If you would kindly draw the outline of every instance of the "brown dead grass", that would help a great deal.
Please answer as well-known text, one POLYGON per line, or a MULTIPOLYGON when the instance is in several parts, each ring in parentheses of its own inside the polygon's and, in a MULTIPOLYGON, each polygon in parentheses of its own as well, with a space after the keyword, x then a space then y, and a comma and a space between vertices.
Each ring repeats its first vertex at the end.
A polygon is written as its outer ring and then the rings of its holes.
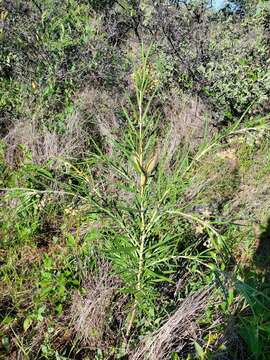
POLYGON ((171 359, 171 354, 173 351, 180 353, 186 346, 190 345, 191 340, 196 340, 200 334, 200 329, 197 321, 202 315, 206 307, 209 303, 211 295, 211 287, 207 287, 190 296, 183 301, 176 312, 167 320, 161 328, 141 342, 135 352, 131 355, 130 360, 162 360, 171 359))
POLYGON ((78 293, 73 296, 73 304, 71 310, 72 317, 71 322, 75 332, 84 345, 93 349, 100 348, 106 348, 114 336, 109 328, 108 322, 108 318, 110 311, 110 307, 117 289, 119 286, 119 280, 114 276, 110 274, 110 266, 106 263, 101 263, 99 269, 99 274, 90 276, 85 282, 84 287, 86 291, 85 295, 78 293))
POLYGON ((77 94, 77 101, 80 112, 83 116, 90 118, 90 122, 92 123, 91 134, 94 138, 100 138, 101 140, 103 149, 109 154, 113 153, 112 152, 112 142, 116 137, 119 130, 119 123, 116 115, 116 111, 120 108, 123 103, 123 99, 121 99, 119 95, 115 94, 113 95, 99 89, 93 88, 86 88, 81 92, 77 94))
MULTIPOLYGON (((211 125, 211 114, 200 98, 183 97, 178 94, 176 90, 170 93, 170 99, 164 107, 164 112, 166 120, 169 122, 171 128, 168 141, 168 148, 167 153, 169 158, 172 158, 179 146, 184 143, 189 143, 190 147, 193 151, 202 140, 204 133, 204 129, 207 122, 211 125)), ((213 131, 213 130, 210 126, 210 130, 213 131)))
POLYGON ((48 162, 50 160, 55 160, 58 158, 64 158, 77 156, 85 150, 86 145, 87 133, 84 128, 85 124, 85 120, 80 116, 79 112, 76 112, 66 119, 65 128, 65 132, 61 134, 44 126, 42 128, 33 117, 31 120, 27 119, 26 120, 14 125, 4 139, 6 146, 6 160, 9 165, 14 168, 20 165, 24 158, 24 149, 30 151, 34 163, 40 164, 48 162))
POLYGON ((119 126, 118 120, 116 116, 116 111, 120 108, 123 101, 120 97, 95 88, 86 88, 74 97, 74 111, 65 119, 64 130, 61 132, 51 129, 40 120, 40 116, 33 115, 30 110, 28 116, 22 121, 13 124, 9 131, 3 140, 6 145, 6 161, 12 168, 16 168, 24 161, 25 155, 25 150, 30 151, 34 163, 43 164, 50 161, 52 166, 56 166, 58 158, 74 158, 79 157, 88 149, 90 136, 98 143, 100 142, 104 150, 110 154, 112 151, 112 142, 118 132, 119 126))

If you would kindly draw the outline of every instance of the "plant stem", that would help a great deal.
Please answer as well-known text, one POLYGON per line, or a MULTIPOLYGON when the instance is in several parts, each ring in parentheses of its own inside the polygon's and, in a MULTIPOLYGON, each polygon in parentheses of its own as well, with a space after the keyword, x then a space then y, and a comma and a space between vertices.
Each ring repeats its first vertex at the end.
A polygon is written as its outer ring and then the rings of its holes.
MULTIPOLYGON (((140 182, 138 190, 140 194, 140 234, 139 241, 140 245, 139 250, 139 260, 137 278, 136 290, 135 299, 129 322, 127 329, 126 336, 128 337, 132 328, 134 321, 136 317, 136 313, 138 305, 138 301, 137 294, 139 294, 141 290, 141 280, 143 272, 144 260, 144 251, 146 236, 145 215, 144 193, 146 181, 146 175, 143 171, 140 176, 140 182)), ((143 144, 143 85, 141 89, 138 89, 139 93, 137 99, 138 97, 139 119, 138 118, 139 125, 139 136, 137 154, 138 152, 139 162, 141 169, 144 169, 143 158, 143 151, 144 153, 143 144)), ((142 83, 144 85, 145 77, 145 73, 143 73, 143 79, 142 83)))

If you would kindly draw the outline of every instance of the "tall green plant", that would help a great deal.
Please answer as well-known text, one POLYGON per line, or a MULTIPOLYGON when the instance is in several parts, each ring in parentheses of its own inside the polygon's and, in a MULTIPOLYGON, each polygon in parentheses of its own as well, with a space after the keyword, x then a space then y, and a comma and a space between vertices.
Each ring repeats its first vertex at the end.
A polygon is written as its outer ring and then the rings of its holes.
POLYGON ((89 173, 85 174, 77 170, 77 174, 87 180, 93 189, 90 196, 92 204, 104 214, 113 222, 113 226, 108 230, 103 230, 106 238, 104 245, 105 252, 112 262, 114 270, 124 279, 124 291, 129 293, 133 299, 132 309, 129 318, 127 328, 127 336, 129 334, 139 309, 146 312, 156 296, 155 284, 164 281, 170 281, 167 275, 175 269, 175 261, 169 261, 177 248, 177 237, 170 243, 171 237, 163 224, 159 222, 161 209, 168 197, 168 190, 163 191, 159 176, 153 176, 159 161, 159 156, 157 146, 157 115, 152 108, 152 103, 155 93, 153 89, 155 81, 152 76, 149 64, 149 52, 142 51, 142 63, 135 72, 133 77, 135 88, 135 104, 130 100, 130 110, 124 109, 123 112, 127 126, 120 141, 115 141, 115 154, 110 157, 103 153, 97 148, 98 153, 94 157, 95 165, 99 166, 103 163, 103 180, 98 183, 89 173), (111 176, 111 181, 115 181, 117 196, 111 196, 108 191, 105 199, 101 192, 102 183, 106 181, 106 176, 111 176), (155 193, 159 186, 159 194, 155 193))
POLYGON ((196 260, 204 265, 208 250, 199 256, 190 256, 191 250, 197 246, 196 240, 190 245, 187 234, 188 222, 200 223, 212 236, 219 236, 214 228, 209 224, 190 214, 186 214, 181 203, 181 193, 187 188, 187 174, 191 166, 207 152, 208 148, 202 147, 194 160, 190 162, 187 148, 183 150, 174 160, 174 164, 169 164, 167 151, 166 134, 162 134, 158 113, 154 108, 153 101, 156 94, 156 82, 153 69, 149 63, 149 54, 151 49, 146 52, 142 49, 142 61, 133 75, 134 86, 135 90, 134 99, 130 98, 128 109, 123 109, 123 131, 117 140, 113 140, 114 150, 109 156, 96 145, 96 152, 83 164, 75 166, 69 164, 69 168, 76 178, 76 184, 74 188, 81 197, 90 201, 93 211, 97 211, 104 216, 102 222, 102 231, 103 237, 102 250, 112 263, 113 269, 123 280, 123 291, 129 294, 131 299, 131 309, 127 323, 126 335, 129 336, 135 320, 139 314, 151 314, 149 309, 153 309, 158 295, 159 283, 165 283, 172 282, 170 275, 178 268, 180 259, 185 260, 196 260))

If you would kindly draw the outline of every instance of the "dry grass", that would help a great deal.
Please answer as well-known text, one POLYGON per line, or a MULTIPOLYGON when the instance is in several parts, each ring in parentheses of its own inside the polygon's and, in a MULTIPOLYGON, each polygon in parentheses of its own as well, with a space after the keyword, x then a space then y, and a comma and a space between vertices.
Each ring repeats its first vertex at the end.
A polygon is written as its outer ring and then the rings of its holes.
POLYGON ((178 309, 166 322, 161 328, 141 342, 135 352, 130 357, 131 360, 162 360, 171 359, 171 353, 174 351, 179 353, 194 340, 198 338, 200 334, 200 329, 196 322, 202 315, 206 307, 209 303, 211 294, 211 287, 206 287, 195 294, 187 298, 183 301, 178 309))
POLYGON ((82 295, 78 293, 73 297, 73 304, 71 309, 72 319, 72 325, 79 339, 87 346, 94 349, 107 347, 110 340, 113 336, 109 329, 108 320, 108 316, 111 309, 110 309, 116 290, 119 286, 119 280, 114 276, 110 275, 110 266, 106 263, 102 263, 100 266, 100 272, 98 276, 94 276, 88 279, 85 283, 86 294, 82 295), (106 333, 106 339, 103 337, 106 333))
POLYGON ((194 98, 188 97, 184 98, 177 94, 177 92, 171 92, 170 99, 164 108, 165 117, 170 124, 171 128, 168 141, 168 157, 172 158, 179 146, 184 143, 189 143, 191 149, 195 149, 198 144, 202 141, 205 125, 207 121, 211 122, 211 114, 206 107, 198 97, 194 98))
POLYGON ((30 122, 28 119, 24 121, 14 125, 4 139, 6 146, 6 162, 12 167, 16 167, 23 161, 24 155, 24 149, 30 151, 34 162, 38 164, 42 164, 52 160, 56 161, 60 157, 72 157, 77 156, 85 150, 86 145, 87 133, 85 129, 84 129, 86 121, 80 116, 79 112, 76 112, 67 118, 65 124, 65 132, 62 134, 56 132, 45 127, 40 127, 34 117, 30 122))
POLYGON ((84 115, 92 118, 91 122, 95 125, 91 130, 91 135, 94 137, 101 137, 103 149, 109 154, 113 153, 112 152, 112 142, 116 137, 119 130, 119 122, 116 115, 116 111, 121 108, 121 104, 123 103, 119 95, 116 94, 112 95, 105 91, 99 90, 95 88, 86 88, 85 90, 76 95, 78 99, 77 101, 80 112, 84 115))
POLYGON ((121 107, 121 101, 119 97, 115 98, 108 93, 104 91, 93 88, 86 88, 85 90, 77 94, 74 100, 74 105, 75 111, 65 119, 64 132, 60 133, 45 126, 40 126, 41 120, 29 112, 29 117, 19 123, 15 123, 4 138, 4 142, 6 145, 6 158, 7 162, 11 167, 15 168, 20 165, 24 158, 24 149, 30 151, 34 162, 38 164, 43 164, 52 160, 52 164, 55 165, 58 158, 71 158, 78 157, 86 151, 89 141, 90 134, 94 138, 100 138, 105 151, 110 154, 112 150, 112 142, 119 128, 118 120, 115 114, 117 108, 121 107))

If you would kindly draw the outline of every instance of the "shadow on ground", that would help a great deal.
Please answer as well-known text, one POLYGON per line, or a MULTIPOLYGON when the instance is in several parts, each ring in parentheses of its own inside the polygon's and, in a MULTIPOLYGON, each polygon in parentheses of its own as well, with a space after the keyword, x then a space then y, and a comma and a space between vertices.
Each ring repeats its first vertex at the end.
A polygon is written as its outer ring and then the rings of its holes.
POLYGON ((257 246, 253 259, 254 264, 256 268, 262 271, 264 271, 269 274, 268 275, 269 277, 270 265, 270 217, 267 222, 267 224, 264 230, 259 237, 257 246))
POLYGON ((266 225, 257 236, 256 248, 250 264, 242 267, 242 280, 235 279, 236 293, 245 299, 245 306, 237 307, 234 313, 227 319, 227 328, 222 337, 222 341, 228 345, 227 349, 214 356, 215 360, 270 360, 270 217, 266 225))

